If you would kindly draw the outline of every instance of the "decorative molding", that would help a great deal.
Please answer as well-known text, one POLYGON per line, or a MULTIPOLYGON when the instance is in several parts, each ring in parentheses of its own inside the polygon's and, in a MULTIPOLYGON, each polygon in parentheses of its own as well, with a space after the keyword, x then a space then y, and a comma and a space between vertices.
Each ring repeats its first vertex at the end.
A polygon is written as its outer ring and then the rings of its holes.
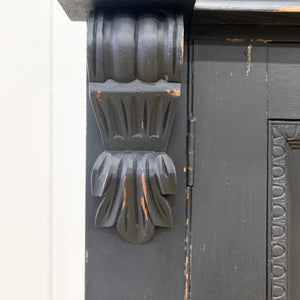
POLYGON ((246 1, 234 0, 197 0, 194 7, 194 11, 195 10, 227 11, 252 12, 250 11, 259 12, 282 12, 287 13, 296 12, 300 12, 300 1, 278 1, 250 0, 246 1))
POLYGON ((63 8, 70 19, 74 21, 86 21, 88 17, 90 11, 95 10, 100 11, 113 12, 126 11, 132 13, 139 13, 143 12, 149 13, 149 11, 156 12, 162 11, 167 12, 172 12, 174 11, 181 12, 187 19, 191 14, 194 6, 195 0, 57 0, 63 8))
POLYGON ((137 244, 146 242, 153 236, 155 226, 171 227, 173 222, 171 208, 165 196, 176 193, 176 173, 174 164, 166 152, 181 90, 181 73, 183 62, 183 18, 181 14, 140 15, 136 16, 121 14, 110 16, 91 12, 88 22, 87 55, 90 99, 101 134, 105 151, 98 157, 92 172, 92 195, 102 198, 94 222, 97 227, 110 227, 116 225, 119 233, 127 241, 137 244))
POLYGON ((284 13, 285 14, 296 14, 300 12, 300 1, 283 1, 261 0, 195 0, 116 0, 57 0, 61 5, 71 20, 76 21, 86 21, 89 12, 94 9, 104 10, 116 10, 116 8, 122 8, 122 9, 130 7, 129 11, 137 10, 139 11, 143 10, 145 11, 150 8, 153 9, 162 9, 182 11, 187 18, 192 12, 196 13, 200 11, 207 12, 211 11, 227 13, 240 12, 253 12, 257 15, 261 13, 276 14, 284 13))
POLYGON ((287 178, 288 148, 296 149, 300 149, 300 124, 275 122, 277 123, 271 123, 272 137, 272 150, 271 171, 272 187, 271 210, 271 218, 270 231, 271 235, 270 242, 270 254, 271 272, 270 276, 271 288, 271 300, 287 300, 287 274, 288 228, 288 189, 287 178))

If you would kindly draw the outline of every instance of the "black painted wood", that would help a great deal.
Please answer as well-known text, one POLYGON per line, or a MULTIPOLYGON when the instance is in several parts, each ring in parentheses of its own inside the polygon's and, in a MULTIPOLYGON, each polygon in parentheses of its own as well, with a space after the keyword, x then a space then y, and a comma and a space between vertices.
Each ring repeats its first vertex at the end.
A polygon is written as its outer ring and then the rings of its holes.
POLYGON ((192 299, 227 300, 237 299, 250 300, 266 300, 266 232, 267 208, 267 106, 265 74, 266 70, 267 48, 244 45, 216 45, 195 41, 194 56, 194 116, 197 120, 195 134, 196 141, 195 152, 195 183, 193 188, 192 233, 192 299))
POLYGON ((284 44, 274 44, 268 45, 268 114, 270 119, 299 119, 300 113, 300 103, 299 99, 300 91, 299 79, 300 73, 300 57, 299 44, 295 43, 286 43, 284 44))
POLYGON ((298 182, 300 174, 300 155, 299 151, 300 147, 300 122, 283 121, 279 122, 273 121, 270 124, 270 135, 269 184, 270 193, 269 194, 270 209, 269 214, 269 244, 268 261, 270 262, 269 271, 270 293, 270 299, 293 300, 299 299, 300 294, 299 283, 300 276, 299 251, 300 247, 299 240, 299 186, 298 182))
POLYGON ((184 46, 183 16, 179 14, 155 15, 135 15, 117 14, 113 16, 95 12, 91 12, 88 22, 88 34, 87 43, 89 95, 102 138, 105 150, 96 160, 92 173, 92 194, 101 198, 94 223, 98 227, 111 227, 116 225, 118 231, 125 240, 135 244, 145 243, 153 237, 155 226, 171 228, 173 224, 172 211, 165 196, 176 193, 176 171, 172 159, 165 153, 169 138, 181 91, 180 79, 183 62, 184 46))
POLYGON ((86 275, 85 279, 86 285, 85 300, 111 300, 120 299, 124 300, 143 299, 168 300, 182 300, 186 291, 188 283, 184 275, 186 258, 185 249, 186 199, 185 174, 186 162, 186 146, 187 118, 186 114, 187 96, 187 65, 185 60, 182 78, 182 93, 175 118, 168 149, 168 153, 174 162, 177 170, 177 188, 176 195, 169 197, 170 204, 174 217, 173 227, 167 230, 162 230, 158 228, 152 240, 146 244, 140 245, 133 245, 124 241, 114 228, 97 229, 93 222, 96 210, 100 202, 99 198, 91 196, 91 179, 90 175, 95 161, 100 153, 104 150, 100 135, 90 102, 87 102, 87 139, 86 143, 87 151, 86 178, 86 275))
POLYGON ((203 24, 191 23, 190 39, 204 40, 207 42, 212 43, 221 42, 228 45, 241 44, 250 44, 262 46, 266 45, 270 46, 274 43, 278 42, 282 43, 291 42, 299 42, 300 30, 300 26, 269 26, 242 24, 239 25, 227 24, 220 25, 216 24, 207 25, 203 24))
MULTIPOLYGON (((298 77, 300 27, 261 26, 272 24, 300 24, 300 1, 196 1, 191 24, 191 35, 190 60, 184 71, 183 82, 190 81, 189 89, 183 84, 183 95, 179 100, 180 74, 173 59, 166 60, 172 46, 172 31, 166 40, 165 34, 172 26, 168 19, 182 11, 187 17, 193 1, 59 0, 72 20, 85 20, 88 12, 95 9, 105 15, 92 15, 89 22, 88 51, 89 94, 92 106, 88 103, 87 145, 86 240, 86 299, 159 299, 191 299, 298 300, 299 259, 298 218, 299 213, 297 180, 299 176, 299 137, 293 138, 292 129, 300 125, 287 120, 300 120, 298 77), (170 227, 174 221, 174 227, 168 230, 158 229, 156 235, 146 245, 132 245, 124 242, 113 228, 97 229, 93 224, 96 210, 96 226, 107 227, 116 224, 120 234, 132 243, 143 243, 152 237, 155 225, 170 227), (128 223, 128 214, 122 214, 126 196, 135 200, 127 207, 134 218, 128 223), (178 171, 177 195, 165 200, 165 194, 175 194, 175 164, 178 171), (158 134, 153 140, 147 129, 158 123, 158 134), (92 109, 96 116, 103 140, 102 144, 92 109), (270 122, 268 140, 267 119, 286 120, 270 122), (236 26, 231 24, 256 24, 260 26, 240 25, 236 26), (166 114, 170 115, 169 122, 164 122, 166 114), (170 126, 175 117, 174 132, 170 126), (275 42, 295 42, 288 45, 275 42), (174 116, 177 104, 180 111, 174 116), (148 199, 153 205, 144 205, 148 199), (283 176, 278 168, 284 168, 283 176)), ((183 49, 175 42, 178 56, 183 49)))
POLYGON ((141 1, 135 0, 58 0, 71 20, 76 21, 86 21, 90 11, 95 10, 117 12, 120 10, 130 13, 145 11, 160 11, 164 10, 169 12, 173 10, 183 12, 187 20, 193 11, 193 22, 205 24, 206 23, 211 24, 222 23, 226 24, 230 23, 243 24, 300 24, 300 1, 274 1, 270 0, 264 1, 221 1, 199 0, 195 2, 194 0, 166 0, 162 1, 156 0, 145 0, 141 1))
POLYGON ((195 4, 192 21, 193 23, 210 24, 261 24, 268 25, 282 24, 287 25, 300 24, 300 1, 281 1, 265 0, 267 1, 253 0, 248 1, 244 0, 224 1, 220 0, 216 1, 206 0, 197 0, 195 4))
POLYGON ((300 12, 300 1, 294 1, 284 0, 280 1, 276 0, 232 0, 196 0, 194 10, 198 11, 202 10, 221 11, 244 11, 251 12, 249 11, 258 12, 300 12))
POLYGON ((178 11, 183 13, 187 17, 191 14, 195 0, 142 0, 144 1, 136 0, 57 0, 61 5, 71 20, 76 21, 86 21, 88 17, 90 11, 94 10, 98 10, 108 12, 112 12, 116 13, 122 11, 127 11, 127 13, 154 12, 164 12, 178 11))

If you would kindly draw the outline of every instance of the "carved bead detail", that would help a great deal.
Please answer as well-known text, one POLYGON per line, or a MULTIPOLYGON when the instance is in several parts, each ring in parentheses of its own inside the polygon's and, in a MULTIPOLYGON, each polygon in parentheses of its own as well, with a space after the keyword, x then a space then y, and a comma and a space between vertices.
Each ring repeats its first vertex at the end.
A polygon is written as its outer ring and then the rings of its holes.
POLYGON ((90 82, 104 82, 110 78, 118 82, 130 82, 138 79, 144 82, 155 82, 163 79, 172 82, 180 82, 181 71, 183 62, 183 19, 181 15, 167 15, 161 18, 145 15, 135 17, 126 15, 117 15, 109 17, 92 12, 88 22, 89 31, 88 36, 88 70, 90 82))
POLYGON ((270 260, 272 265, 271 282, 272 292, 271 294, 272 300, 287 300, 287 296, 286 292, 287 288, 287 238, 288 215, 287 211, 288 207, 287 190, 287 178, 286 174, 287 166, 287 147, 299 148, 300 134, 300 126, 294 124, 272 123, 272 189, 271 209, 272 213, 271 218, 271 230, 270 260))

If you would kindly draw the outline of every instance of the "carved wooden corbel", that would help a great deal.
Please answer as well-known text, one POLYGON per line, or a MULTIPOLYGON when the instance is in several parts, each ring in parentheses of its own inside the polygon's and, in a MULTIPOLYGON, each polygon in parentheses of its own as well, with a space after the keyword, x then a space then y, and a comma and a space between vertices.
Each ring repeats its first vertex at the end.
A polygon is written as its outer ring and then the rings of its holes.
POLYGON ((100 227, 110 227, 116 225, 118 231, 125 240, 135 244, 147 242, 153 236, 155 227, 171 227, 173 223, 172 212, 166 196, 176 192, 176 170, 173 162, 166 152, 181 89, 180 79, 183 62, 184 34, 183 18, 181 14, 147 15, 124 15, 120 14, 108 15, 92 11, 88 20, 87 54, 88 58, 88 84, 90 99, 101 134, 105 150, 97 159, 92 170, 92 194, 102 199, 95 216, 95 226, 100 227))

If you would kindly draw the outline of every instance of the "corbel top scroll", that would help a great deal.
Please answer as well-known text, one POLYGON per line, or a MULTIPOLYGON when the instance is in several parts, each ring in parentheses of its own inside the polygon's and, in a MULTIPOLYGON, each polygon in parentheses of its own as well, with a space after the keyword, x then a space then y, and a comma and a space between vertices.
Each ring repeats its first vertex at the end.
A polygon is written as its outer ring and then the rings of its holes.
POLYGON ((153 83, 162 80, 179 83, 181 78, 182 64, 183 66, 184 42, 183 19, 182 15, 172 14, 168 14, 163 17, 159 17, 151 15, 141 15, 137 17, 129 15, 115 15, 112 17, 107 17, 101 14, 95 12, 91 12, 88 21, 88 27, 94 29, 89 31, 88 36, 88 73, 90 82, 104 82, 110 79, 122 83, 127 83, 136 80, 149 83, 153 83))

